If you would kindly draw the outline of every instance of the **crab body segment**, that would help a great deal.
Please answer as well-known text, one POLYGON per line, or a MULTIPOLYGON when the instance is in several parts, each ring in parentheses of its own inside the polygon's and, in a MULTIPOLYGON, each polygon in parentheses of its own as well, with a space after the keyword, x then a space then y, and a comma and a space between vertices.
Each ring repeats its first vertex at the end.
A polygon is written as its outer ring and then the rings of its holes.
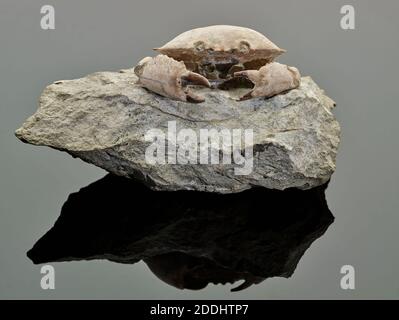
POLYGON ((252 90, 240 98, 245 99, 256 97, 269 97, 294 88, 298 87, 300 83, 300 75, 298 69, 273 62, 275 58, 285 52, 259 32, 247 28, 223 25, 218 25, 194 29, 181 34, 161 47, 154 49, 161 54, 153 58, 149 57, 145 58, 136 66, 135 71, 141 85, 152 91, 164 96, 177 100, 193 102, 201 102, 205 100, 193 92, 189 87, 198 85, 221 89, 246 83, 252 90))

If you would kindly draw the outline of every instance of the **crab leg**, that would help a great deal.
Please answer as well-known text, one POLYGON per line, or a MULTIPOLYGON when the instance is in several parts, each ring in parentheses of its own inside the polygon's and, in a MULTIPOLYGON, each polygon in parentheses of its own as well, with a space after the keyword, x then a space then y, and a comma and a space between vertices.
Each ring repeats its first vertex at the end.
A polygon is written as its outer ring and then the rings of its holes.
POLYGON ((199 103, 204 101, 204 98, 196 94, 189 89, 189 86, 196 85, 210 87, 209 81, 201 75, 187 69, 183 62, 177 61, 165 55, 159 55, 153 58, 147 57, 140 61, 138 65, 135 67, 134 71, 139 78, 139 84, 154 92, 166 97, 177 100, 199 103))
POLYGON ((297 68, 284 65, 276 62, 272 62, 262 67, 258 70, 250 70, 235 72, 234 75, 235 78, 243 77, 251 81, 254 85, 252 90, 239 99, 242 100, 250 99, 256 97, 270 97, 278 94, 299 87, 301 77, 297 68))

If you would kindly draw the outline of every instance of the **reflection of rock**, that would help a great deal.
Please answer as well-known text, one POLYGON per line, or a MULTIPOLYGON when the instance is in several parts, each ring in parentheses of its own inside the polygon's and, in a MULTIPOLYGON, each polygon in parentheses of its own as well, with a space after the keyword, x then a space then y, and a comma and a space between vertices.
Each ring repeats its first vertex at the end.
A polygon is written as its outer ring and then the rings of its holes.
POLYGON ((209 283, 226 283, 243 279, 248 282, 244 286, 275 276, 291 277, 299 260, 309 246, 324 233, 333 220, 324 196, 324 186, 305 191, 294 189, 283 191, 256 188, 235 194, 220 194, 185 191, 167 192, 153 191, 135 181, 111 175, 107 176, 69 196, 54 227, 43 236, 27 254, 34 263, 79 260, 106 259, 121 263, 135 263, 143 259, 158 277, 168 283, 179 288, 199 289, 209 283))
MULTIPOLYGON (((225 193, 236 192, 256 186, 279 189, 294 187, 305 189, 326 183, 334 171, 340 131, 339 125, 332 112, 334 104, 309 76, 302 78, 300 87, 269 99, 259 98, 238 102, 228 96, 233 92, 206 88, 200 90, 206 101, 202 104, 194 104, 175 101, 155 94, 135 84, 137 78, 131 68, 120 72, 99 72, 80 79, 57 81, 46 88, 40 98, 40 108, 15 132, 18 138, 27 143, 49 146, 64 151, 115 174, 139 179, 152 188, 160 190, 194 190, 225 193), (145 157, 145 153, 151 142, 144 137, 152 129, 159 129, 166 133, 169 121, 176 123, 178 133, 182 129, 193 129, 199 141, 200 129, 212 129, 218 133, 223 129, 229 129, 230 135, 234 129, 252 129, 254 134, 253 143, 248 142, 244 147, 254 147, 253 170, 247 175, 235 175, 234 169, 242 166, 234 164, 209 164, 151 164, 145 157)), ((178 144, 169 136, 167 145, 172 147, 178 144)), ((232 157, 231 147, 222 151, 232 157)), ((202 147, 201 156, 209 148, 202 147)))

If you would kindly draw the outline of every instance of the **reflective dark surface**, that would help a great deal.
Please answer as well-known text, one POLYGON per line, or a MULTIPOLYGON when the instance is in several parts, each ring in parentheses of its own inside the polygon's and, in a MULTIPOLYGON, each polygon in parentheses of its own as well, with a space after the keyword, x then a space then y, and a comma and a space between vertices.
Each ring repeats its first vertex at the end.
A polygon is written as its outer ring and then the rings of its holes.
POLYGON ((291 277, 299 260, 311 244, 324 233, 334 219, 326 203, 324 186, 305 191, 294 189, 282 191, 257 188, 239 193, 224 195, 189 191, 167 192, 153 191, 137 182, 110 174, 69 196, 54 227, 43 236, 27 254, 34 263, 41 263, 80 260, 105 259, 116 262, 130 264, 143 260, 157 277, 176 288, 202 289, 209 283, 232 283, 238 280, 245 280, 235 291, 241 290, 271 277, 291 277))

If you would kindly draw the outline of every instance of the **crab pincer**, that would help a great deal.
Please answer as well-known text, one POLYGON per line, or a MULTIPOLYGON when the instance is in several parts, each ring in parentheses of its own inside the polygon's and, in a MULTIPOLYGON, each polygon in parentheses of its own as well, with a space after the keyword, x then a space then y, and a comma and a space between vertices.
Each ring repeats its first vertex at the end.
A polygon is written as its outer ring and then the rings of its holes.
POLYGON ((204 98, 194 93, 190 88, 190 86, 202 86, 209 87, 211 86, 208 80, 203 76, 187 69, 184 63, 182 62, 161 54, 153 58, 147 57, 141 60, 134 70, 139 79, 139 84, 148 89, 163 96, 176 100, 199 103, 204 101, 204 98))
POLYGON ((281 64, 276 62, 272 62, 262 67, 258 70, 246 70, 233 73, 235 78, 239 78, 241 77, 247 79, 255 85, 252 90, 240 98, 240 100, 244 100, 259 97, 270 97, 292 89, 297 88, 300 84, 301 77, 297 68, 281 64))

